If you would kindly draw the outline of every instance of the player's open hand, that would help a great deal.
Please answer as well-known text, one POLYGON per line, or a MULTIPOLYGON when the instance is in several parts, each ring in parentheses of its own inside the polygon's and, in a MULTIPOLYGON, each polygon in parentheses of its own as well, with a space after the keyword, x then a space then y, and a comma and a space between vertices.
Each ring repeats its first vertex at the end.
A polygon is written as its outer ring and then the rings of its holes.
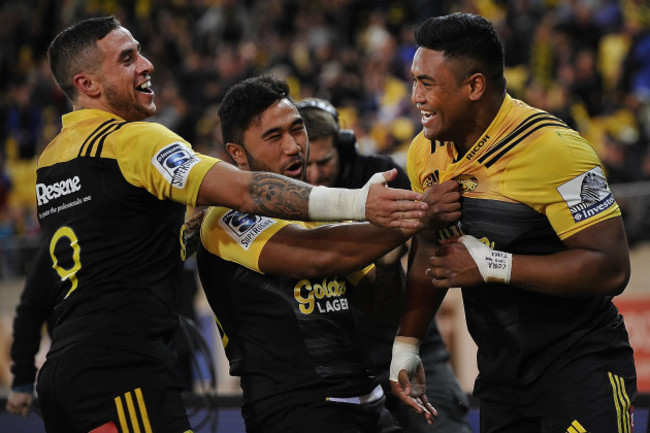
POLYGON ((390 380, 391 388, 392 392, 401 400, 413 411, 423 416, 428 424, 433 425, 434 419, 438 414, 436 410, 428 401, 426 393, 424 370, 421 362, 417 369, 416 377, 414 378, 414 382, 412 385, 405 370, 398 371, 398 381, 390 380))
POLYGON ((380 227, 395 228, 416 229, 421 226, 420 218, 424 217, 427 204, 421 201, 423 197, 422 195, 410 190, 390 188, 384 184, 394 179, 397 174, 397 170, 393 169, 383 173, 379 177, 376 173, 365 186, 369 188, 366 203, 365 212, 366 220, 380 227))

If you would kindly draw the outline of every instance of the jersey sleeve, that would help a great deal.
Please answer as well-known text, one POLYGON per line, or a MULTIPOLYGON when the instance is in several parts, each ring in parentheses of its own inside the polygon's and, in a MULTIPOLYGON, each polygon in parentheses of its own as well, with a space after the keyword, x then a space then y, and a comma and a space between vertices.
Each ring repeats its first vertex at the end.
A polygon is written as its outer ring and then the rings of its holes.
POLYGON ((530 145, 520 158, 516 158, 503 179, 501 187, 505 190, 507 195, 526 203, 547 217, 560 239, 564 239, 577 232, 607 219, 621 215, 618 205, 613 197, 604 174, 604 169, 592 146, 575 131, 554 131, 544 135, 530 145))
POLYGON ((222 207, 213 207, 208 210, 201 227, 201 241, 204 247, 211 253, 225 260, 237 263, 259 273, 263 273, 259 268, 259 257, 264 246, 272 236, 285 226, 296 223, 288 221, 261 216, 253 215, 222 207))
POLYGON ((126 180, 134 186, 144 188, 159 199, 169 199, 194 206, 197 198, 200 185, 207 172, 221 160, 194 152, 188 142, 164 126, 153 122, 132 122, 123 127, 111 142, 121 171, 126 180))

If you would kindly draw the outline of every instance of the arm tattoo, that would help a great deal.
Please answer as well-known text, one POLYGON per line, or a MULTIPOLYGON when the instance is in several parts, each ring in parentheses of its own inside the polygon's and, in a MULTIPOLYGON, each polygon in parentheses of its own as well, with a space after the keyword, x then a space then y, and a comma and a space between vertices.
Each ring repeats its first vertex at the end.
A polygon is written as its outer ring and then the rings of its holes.
POLYGON ((308 184, 270 173, 264 172, 254 172, 252 182, 250 188, 250 192, 253 199, 254 213, 258 215, 263 215, 291 220, 309 220, 309 197, 312 187, 308 184))

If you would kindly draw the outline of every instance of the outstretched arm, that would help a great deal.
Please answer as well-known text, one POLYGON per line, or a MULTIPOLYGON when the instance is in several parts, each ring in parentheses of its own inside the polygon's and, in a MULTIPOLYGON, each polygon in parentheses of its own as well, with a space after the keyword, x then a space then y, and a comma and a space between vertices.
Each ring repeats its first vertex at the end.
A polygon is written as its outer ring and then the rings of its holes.
MULTIPOLYGON (((368 184, 363 188, 358 190, 318 187, 280 175, 266 172, 250 172, 240 170, 231 164, 222 161, 212 167, 203 180, 198 194, 197 205, 219 205, 254 214, 296 220, 330 221, 353 220, 367 220, 381 227, 404 228, 418 228, 419 222, 415 219, 422 218, 427 205, 421 201, 423 195, 407 190, 389 188, 382 184, 368 184)), ((396 174, 395 169, 384 173, 384 179, 389 182, 396 174)))
POLYGON ((277 232, 264 246, 259 258, 259 268, 264 272, 284 275, 295 278, 311 278, 335 275, 345 275, 358 270, 370 264, 405 241, 415 231, 399 229, 384 229, 368 223, 338 223, 308 229, 296 224, 288 225, 277 232))
POLYGON ((485 282, 507 280, 510 285, 537 292, 551 295, 572 297, 606 295, 613 296, 622 293, 629 279, 630 269, 628 246, 621 217, 617 217, 600 222, 577 233, 564 240, 567 250, 549 255, 515 255, 491 250, 473 237, 460 237, 459 242, 445 245, 432 254, 427 272, 435 288, 442 289, 459 286, 475 286, 485 282), (492 270, 499 261, 497 275, 492 270))

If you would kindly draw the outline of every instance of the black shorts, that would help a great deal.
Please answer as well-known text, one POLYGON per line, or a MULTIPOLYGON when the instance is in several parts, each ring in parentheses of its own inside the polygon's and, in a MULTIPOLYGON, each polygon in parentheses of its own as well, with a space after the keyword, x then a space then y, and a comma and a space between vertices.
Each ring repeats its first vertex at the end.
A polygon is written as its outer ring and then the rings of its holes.
POLYGON ((246 433, 384 433, 401 433, 402 431, 391 414, 385 406, 385 396, 375 402, 360 404, 324 401, 310 404, 294 405, 277 411, 263 420, 246 420, 246 433))
POLYGON ((637 393, 635 368, 631 350, 618 350, 607 353, 586 355, 562 364, 551 366, 538 381, 525 389, 511 390, 501 389, 501 397, 496 401, 482 401, 480 408, 480 429, 481 433, 615 433, 632 433, 633 414, 633 403, 637 393))
POLYGON ((85 433, 112 421, 120 432, 149 431, 160 433, 178 433, 191 432, 191 427, 181 397, 182 388, 177 374, 158 359, 112 347, 97 345, 78 345, 64 349, 54 357, 49 357, 39 372, 36 387, 46 431, 50 433, 85 433))

